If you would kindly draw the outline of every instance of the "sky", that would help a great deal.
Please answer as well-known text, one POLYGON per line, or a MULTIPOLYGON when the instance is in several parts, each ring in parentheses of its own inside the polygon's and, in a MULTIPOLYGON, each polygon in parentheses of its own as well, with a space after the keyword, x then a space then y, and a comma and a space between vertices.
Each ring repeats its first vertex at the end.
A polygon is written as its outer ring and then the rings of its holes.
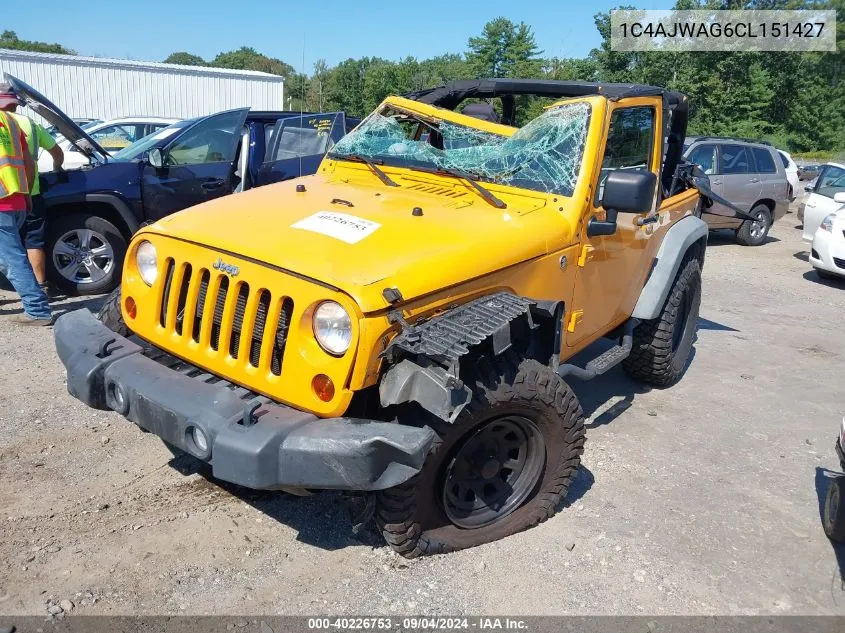
MULTIPOLYGON (((172 52, 185 50, 211 60, 217 53, 249 46, 266 55, 280 59, 310 74, 317 59, 324 58, 330 66, 350 57, 377 56, 395 61, 409 55, 421 59, 449 52, 463 53, 469 37, 480 34, 486 22, 501 15, 516 23, 523 21, 533 28, 539 48, 549 57, 582 57, 601 42, 592 17, 624 2, 600 0, 588 2, 568 0, 424 0, 417 2, 358 0, 312 2, 205 0, 146 0, 137 3, 124 0, 90 0, 73 8, 66 0, 39 0, 37 10, 25 10, 26 2, 7 12, 3 28, 16 31, 19 38, 61 43, 83 55, 161 61, 172 52)), ((637 7, 644 9, 670 8, 673 1, 638 0, 637 7)))

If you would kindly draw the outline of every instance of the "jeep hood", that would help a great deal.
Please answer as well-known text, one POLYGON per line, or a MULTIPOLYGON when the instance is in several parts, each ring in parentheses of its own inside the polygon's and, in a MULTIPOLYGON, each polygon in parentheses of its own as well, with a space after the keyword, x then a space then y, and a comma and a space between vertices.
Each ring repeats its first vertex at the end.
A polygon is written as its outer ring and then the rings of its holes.
POLYGON ((508 209, 493 208, 459 179, 443 178, 421 179, 398 178, 401 187, 384 187, 367 184, 353 185, 321 174, 267 186, 205 203, 161 220, 147 230, 252 258, 336 286, 354 298, 365 313, 389 306, 382 296, 384 288, 397 287, 406 301, 545 254, 553 241, 556 247, 574 237, 575 229, 560 210, 542 209, 545 203, 543 196, 496 194, 508 202, 508 209))

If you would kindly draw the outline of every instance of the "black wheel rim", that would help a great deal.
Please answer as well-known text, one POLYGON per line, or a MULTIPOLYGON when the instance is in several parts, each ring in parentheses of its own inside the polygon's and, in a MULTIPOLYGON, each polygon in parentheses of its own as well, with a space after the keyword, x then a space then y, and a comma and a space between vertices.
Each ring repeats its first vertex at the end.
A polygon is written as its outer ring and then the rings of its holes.
POLYGON ((672 335, 672 352, 677 351, 683 339, 686 329, 687 322, 691 308, 692 300, 692 296, 688 289, 683 292, 680 306, 678 307, 678 311, 672 335))
POLYGON ((545 463, 545 443, 541 432, 531 420, 520 416, 505 416, 488 422, 461 441, 446 468, 443 483, 442 501, 445 513, 449 520, 459 527, 471 529, 489 525, 505 517, 522 505, 535 488, 542 474, 545 463))

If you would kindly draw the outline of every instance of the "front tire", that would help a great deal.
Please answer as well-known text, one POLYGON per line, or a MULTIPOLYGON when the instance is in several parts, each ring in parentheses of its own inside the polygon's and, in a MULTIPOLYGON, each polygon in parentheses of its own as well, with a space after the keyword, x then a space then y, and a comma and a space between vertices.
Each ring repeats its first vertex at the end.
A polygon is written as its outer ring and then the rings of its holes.
POLYGON ((772 217, 770 209, 765 204, 757 204, 748 214, 756 218, 755 222, 744 221, 736 233, 736 239, 739 244, 746 246, 757 246, 763 244, 766 240, 772 221, 772 217))
POLYGON ((838 542, 845 542, 845 476, 839 476, 830 479, 828 485, 824 507, 824 512, 823 527, 826 535, 832 540, 838 542))
POLYGON ((104 325, 116 333, 124 337, 128 337, 131 333, 126 324, 123 318, 121 310, 121 289, 119 285, 115 290, 113 290, 102 305, 97 315, 97 319, 101 321, 104 325))
POLYGON ((642 322, 634 329, 632 351, 623 363, 624 371, 633 378, 660 387, 668 386, 679 379, 683 372, 690 354, 697 327, 701 297, 701 275, 699 259, 692 257, 684 261, 669 293, 661 313, 657 318, 642 322))
POLYGON ((473 399, 451 425, 432 419, 420 409, 414 407, 414 422, 435 427, 438 435, 422 471, 406 483, 379 493, 377 498, 376 521, 386 541, 395 551, 408 558, 454 551, 494 541, 535 526, 554 515, 579 466, 584 442, 584 422, 581 407, 568 385, 547 366, 506 354, 493 360, 482 358, 467 383, 473 387, 473 399))
POLYGON ((69 295, 90 295, 108 292, 115 288, 120 280, 124 258, 127 250, 127 240, 118 228, 109 221, 99 216, 87 213, 75 213, 56 217, 48 227, 46 250, 48 273, 53 282, 69 295))

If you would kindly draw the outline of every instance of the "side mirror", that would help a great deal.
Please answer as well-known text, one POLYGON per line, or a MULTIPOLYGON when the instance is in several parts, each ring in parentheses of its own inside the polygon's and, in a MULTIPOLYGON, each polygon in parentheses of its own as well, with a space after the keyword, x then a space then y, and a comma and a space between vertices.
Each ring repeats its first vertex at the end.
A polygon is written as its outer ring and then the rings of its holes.
POLYGON ((165 162, 164 158, 164 154, 160 148, 154 148, 148 152, 148 161, 150 165, 158 169, 163 167, 165 162))
POLYGON ((807 192, 812 192, 814 188, 812 185, 807 185, 804 187, 804 191, 807 192))
POLYGON ((845 192, 839 192, 835 194, 834 195, 833 199, 835 203, 845 204, 845 192))
POLYGON ((657 178, 655 174, 649 171, 637 170, 628 171, 616 170, 609 174, 605 180, 601 203, 606 213, 606 219, 602 221, 592 218, 589 222, 587 236, 610 235, 615 233, 618 213, 632 213, 639 214, 651 211, 657 184, 657 178))

